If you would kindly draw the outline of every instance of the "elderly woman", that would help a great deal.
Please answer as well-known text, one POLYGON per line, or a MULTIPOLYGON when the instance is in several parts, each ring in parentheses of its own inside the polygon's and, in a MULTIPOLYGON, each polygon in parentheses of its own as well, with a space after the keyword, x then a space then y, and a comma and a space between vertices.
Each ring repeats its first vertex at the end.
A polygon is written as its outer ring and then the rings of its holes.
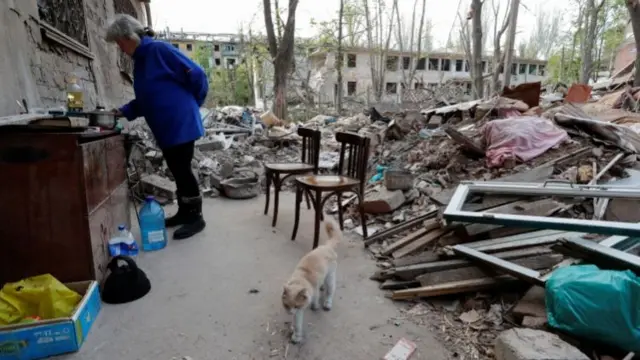
POLYGON ((174 239, 186 239, 202 231, 205 225, 202 215, 202 199, 197 181, 191 169, 195 140, 203 136, 204 132, 199 108, 203 104, 208 91, 208 83, 204 70, 170 44, 153 40, 154 33, 132 16, 119 14, 107 28, 106 40, 117 44, 122 51, 134 59, 134 85, 135 99, 115 111, 129 120, 144 117, 156 140, 176 183, 179 209, 175 215, 165 220, 166 227, 182 226, 174 232, 174 239))

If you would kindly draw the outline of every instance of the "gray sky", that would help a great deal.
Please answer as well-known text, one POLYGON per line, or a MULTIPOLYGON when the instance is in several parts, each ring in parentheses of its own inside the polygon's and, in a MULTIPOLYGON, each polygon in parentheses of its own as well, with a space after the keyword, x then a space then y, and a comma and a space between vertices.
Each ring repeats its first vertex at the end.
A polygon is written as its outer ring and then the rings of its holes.
MULTIPOLYGON (((188 31, 218 33, 236 33, 242 25, 246 31, 250 23, 252 29, 259 31, 264 30, 264 21, 262 13, 262 0, 233 0, 229 1, 211 0, 156 0, 151 3, 155 30, 162 30, 168 27, 175 32, 181 30, 188 31)), ((305 37, 313 35, 314 31, 310 24, 312 18, 321 21, 336 17, 339 4, 339 0, 300 0, 298 7, 296 24, 297 28, 296 35, 305 37)), ((427 0, 427 15, 434 25, 433 34, 437 46, 443 46, 451 29, 455 17, 458 1, 452 0, 427 0)), ((546 9, 563 10, 566 0, 521 0, 526 7, 520 10, 518 36, 528 37, 528 33, 535 21, 534 13, 538 6, 542 6, 546 9)), ((415 0, 399 0, 401 12, 409 18, 415 0)), ((467 0, 462 0, 463 7, 470 2, 467 0)), ((280 0, 281 4, 286 6, 287 0, 280 0)), ((508 0, 496 0, 504 3, 508 0)), ((490 7, 485 5, 490 12, 490 7)), ((386 0, 390 4, 392 0, 386 0)))

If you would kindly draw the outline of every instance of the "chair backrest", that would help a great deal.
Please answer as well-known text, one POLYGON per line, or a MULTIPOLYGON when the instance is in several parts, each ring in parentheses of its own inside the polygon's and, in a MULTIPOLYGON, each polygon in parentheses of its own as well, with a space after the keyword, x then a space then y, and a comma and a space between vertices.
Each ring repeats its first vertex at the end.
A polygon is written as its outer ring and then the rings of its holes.
POLYGON ((298 135, 302 137, 302 148, 301 161, 304 163, 309 164, 314 166, 314 173, 318 173, 319 161, 320 149, 321 135, 321 131, 308 128, 299 127, 297 131, 298 135))
POLYGON ((363 187, 366 180, 367 175, 369 154, 370 140, 368 137, 364 137, 354 133, 341 132, 337 132, 335 136, 337 141, 341 144, 338 171, 338 175, 347 176, 358 179, 363 187))

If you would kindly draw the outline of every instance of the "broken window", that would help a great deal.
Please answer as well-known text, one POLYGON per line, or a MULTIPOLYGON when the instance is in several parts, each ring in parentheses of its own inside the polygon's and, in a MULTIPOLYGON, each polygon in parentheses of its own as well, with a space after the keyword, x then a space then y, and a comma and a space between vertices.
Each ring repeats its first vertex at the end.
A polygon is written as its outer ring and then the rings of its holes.
POLYGON ((440 68, 439 65, 440 60, 438 59, 433 58, 429 58, 429 66, 428 70, 433 71, 439 71, 440 68))
POLYGON ((511 75, 517 75, 517 64, 513 63, 511 69, 511 75))
POLYGON ((173 46, 177 49, 179 49, 179 44, 176 43, 172 43, 173 46))
POLYGON ((455 71, 458 72, 463 72, 464 66, 464 60, 457 59, 455 65, 455 71))
POLYGON ((442 59, 441 70, 444 71, 451 71, 451 60, 449 59, 442 59))
MULTIPOLYGON (((84 9, 84 4, 83 0, 37 0, 38 12, 41 21, 45 22, 81 44, 88 47, 88 40, 84 9)), ((129 0, 129 7, 133 7, 129 0)), ((138 16, 134 12, 133 16, 138 16)))
POLYGON ((392 71, 394 71, 398 70, 398 64, 399 60, 398 56, 388 56, 386 60, 386 64, 387 70, 392 71))
POLYGON ((424 89, 424 83, 420 82, 416 82, 414 86, 416 90, 417 89, 424 89))
POLYGON ((520 64, 519 67, 519 74, 526 74, 527 70, 527 64, 520 64))
MULTIPOLYGON (((125 74, 133 80, 133 61, 131 57, 127 55, 119 49, 118 50, 119 53, 118 66, 121 72, 125 74)), ((137 19, 138 15, 136 10, 133 6, 131 0, 114 0, 114 7, 115 13, 127 14, 137 19)))
POLYGON ((232 58, 227 58, 226 60, 226 64, 228 68, 232 68, 236 63, 236 59, 232 58))
POLYGON ((407 70, 410 69, 411 63, 411 58, 409 57, 403 57, 403 69, 407 70))
POLYGON ((355 81, 349 81, 347 84, 347 95, 350 96, 354 96, 356 93, 357 85, 355 81))
POLYGON ((416 66, 416 70, 425 70, 426 68, 426 58, 419 58, 416 66))
POLYGON ((235 51, 235 49, 234 45, 225 45, 224 50, 224 51, 231 52, 235 51))
POLYGON ((529 75, 537 75, 537 71, 538 71, 537 65, 533 64, 530 64, 529 67, 528 71, 529 75))
POLYGON ((397 94, 397 83, 391 82, 387 82, 385 87, 388 94, 397 94))
POLYGON ((220 52, 220 48, 219 44, 215 44, 214 47, 214 51, 218 52, 219 50, 220 52))
POLYGON ((539 65, 538 68, 538 75, 541 76, 545 76, 545 65, 539 65))
POLYGON ((347 67, 350 68, 355 68, 357 64, 357 58, 356 54, 347 54, 347 67))
POLYGON ((485 72, 487 72, 487 61, 482 61, 482 70, 483 74, 485 72))
POLYGON ((219 66, 220 64, 221 66, 221 59, 219 58, 215 58, 215 65, 219 66))
POLYGON ((186 44, 186 49, 189 53, 190 52, 193 50, 193 45, 191 44, 186 44))

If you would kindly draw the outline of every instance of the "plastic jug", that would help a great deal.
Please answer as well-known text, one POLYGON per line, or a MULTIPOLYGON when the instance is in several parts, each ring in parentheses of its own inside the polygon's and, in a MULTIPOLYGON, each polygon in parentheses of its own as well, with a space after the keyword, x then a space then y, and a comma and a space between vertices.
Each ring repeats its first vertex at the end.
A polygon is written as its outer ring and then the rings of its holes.
POLYGON ((153 196, 147 196, 144 204, 139 213, 142 248, 145 251, 153 251, 163 249, 167 244, 168 238, 166 228, 165 226, 164 211, 161 205, 155 200, 153 196))
POLYGON ((121 255, 127 256, 134 257, 138 255, 139 249, 137 244, 131 232, 127 230, 125 225, 119 225, 117 234, 109 240, 109 251, 111 256, 113 257, 121 255))

